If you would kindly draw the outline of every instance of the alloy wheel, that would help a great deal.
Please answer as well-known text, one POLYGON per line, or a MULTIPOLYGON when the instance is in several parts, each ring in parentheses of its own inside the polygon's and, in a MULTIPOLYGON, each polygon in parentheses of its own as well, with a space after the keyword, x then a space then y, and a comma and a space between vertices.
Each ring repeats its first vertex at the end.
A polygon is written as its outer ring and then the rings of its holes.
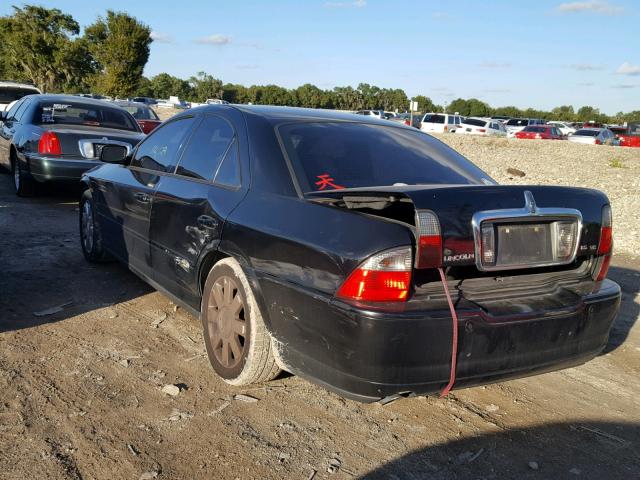
POLYGON ((247 333, 247 324, 245 316, 246 309, 243 297, 234 279, 226 275, 218 278, 211 289, 208 306, 208 332, 216 359, 223 367, 231 369, 237 366, 242 361, 248 342, 247 333))
POLYGON ((91 205, 89 201, 84 201, 82 209, 82 240, 85 250, 88 254, 92 251, 93 247, 94 229, 93 217, 93 213, 91 205))

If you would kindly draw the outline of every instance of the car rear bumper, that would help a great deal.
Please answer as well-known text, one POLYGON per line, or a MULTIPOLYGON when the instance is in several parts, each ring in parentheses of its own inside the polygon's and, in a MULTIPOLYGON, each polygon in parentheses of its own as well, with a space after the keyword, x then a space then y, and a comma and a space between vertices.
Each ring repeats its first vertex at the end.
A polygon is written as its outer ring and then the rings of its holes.
POLYGON ((34 179, 40 182, 51 181, 78 181, 85 172, 101 164, 100 160, 91 160, 83 158, 59 158, 36 155, 26 156, 29 172, 34 179))
MULTIPOLYGON (((280 355, 289 370, 357 401, 370 402, 396 395, 429 394, 441 391, 449 381, 452 341, 452 321, 446 302, 435 302, 432 309, 391 313, 359 309, 322 295, 311 295, 299 288, 288 286, 272 278, 264 278, 259 281, 265 300, 270 330, 283 347, 280 355)), ((482 307, 461 297, 457 303, 459 337, 455 389, 557 370, 584 363, 598 354, 607 344, 610 329, 620 306, 620 287, 612 281, 605 280, 594 293, 586 293, 578 291, 526 305, 526 299, 518 298, 515 302, 523 314, 506 313, 504 302, 495 307, 496 316, 492 315, 490 302, 482 307)))

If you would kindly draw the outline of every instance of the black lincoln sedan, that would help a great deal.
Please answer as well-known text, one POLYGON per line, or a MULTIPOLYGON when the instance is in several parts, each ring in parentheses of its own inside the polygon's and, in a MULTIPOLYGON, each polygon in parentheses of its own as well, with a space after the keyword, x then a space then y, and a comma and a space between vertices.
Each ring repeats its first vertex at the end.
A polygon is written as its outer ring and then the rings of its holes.
POLYGON ((37 94, 23 97, 9 111, 0 113, 0 164, 13 173, 16 193, 21 196, 29 196, 35 194, 38 183, 49 182, 72 182, 76 184, 84 172, 98 165, 101 148, 107 144, 116 144, 130 150, 145 136, 132 115, 121 107, 99 100, 67 95, 47 95, 37 94))
POLYGON ((427 394, 573 366, 591 359, 604 348, 620 302, 620 288, 606 277, 612 252, 611 208, 605 194, 592 189, 548 186, 500 186, 472 163, 441 142, 418 130, 386 121, 323 111, 273 107, 219 105, 196 108, 175 116, 155 130, 129 154, 124 147, 106 145, 101 152, 102 165, 83 175, 80 209, 81 248, 88 262, 116 259, 202 320, 205 344, 212 367, 226 382, 237 385, 269 380, 285 369, 349 397, 367 402, 418 394, 427 394))

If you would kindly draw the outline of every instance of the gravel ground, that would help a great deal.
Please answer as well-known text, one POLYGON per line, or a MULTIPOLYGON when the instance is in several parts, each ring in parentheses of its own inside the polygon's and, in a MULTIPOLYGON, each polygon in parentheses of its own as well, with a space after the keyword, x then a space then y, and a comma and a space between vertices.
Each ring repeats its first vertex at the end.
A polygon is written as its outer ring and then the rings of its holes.
POLYGON ((640 253, 640 225, 638 217, 640 210, 640 149, 576 144, 566 141, 527 140, 493 138, 465 135, 446 134, 436 136, 474 162, 501 184, 541 184, 575 186, 599 189, 607 194, 611 202, 614 219, 615 251, 636 256, 640 253), (507 172, 507 168, 514 168, 526 173, 523 177, 511 175, 507 172))

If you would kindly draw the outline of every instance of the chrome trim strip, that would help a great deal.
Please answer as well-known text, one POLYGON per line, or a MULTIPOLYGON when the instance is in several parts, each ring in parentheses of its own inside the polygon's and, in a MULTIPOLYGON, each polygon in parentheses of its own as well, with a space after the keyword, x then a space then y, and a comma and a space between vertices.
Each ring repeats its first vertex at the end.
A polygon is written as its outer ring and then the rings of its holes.
MULTIPOLYGON (((575 260, 581 239, 582 229, 582 216, 580 210, 564 208, 541 208, 537 206, 532 193, 524 190, 525 206, 519 209, 512 209, 492 210, 476 212, 472 217, 472 226, 474 238, 474 250, 476 267, 481 271, 511 270, 525 268, 534 268, 570 264, 575 260), (572 254, 568 260, 533 264, 520 264, 487 266, 482 263, 481 250, 481 228, 483 223, 506 223, 510 221, 524 222, 569 220, 577 222, 577 231, 576 240, 572 254)), ((495 254, 497 259, 497 251, 495 254)))

